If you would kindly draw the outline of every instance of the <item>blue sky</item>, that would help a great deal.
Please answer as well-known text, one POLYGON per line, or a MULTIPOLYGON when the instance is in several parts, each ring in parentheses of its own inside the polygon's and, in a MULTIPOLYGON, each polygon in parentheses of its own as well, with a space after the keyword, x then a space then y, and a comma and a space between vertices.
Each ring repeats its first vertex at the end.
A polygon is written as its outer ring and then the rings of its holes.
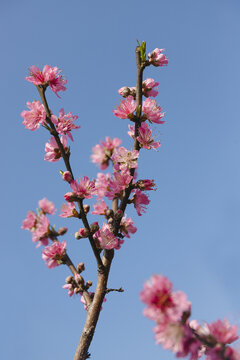
MULTIPOLYGON (((139 218, 132 208, 126 213, 133 217, 138 231, 115 255, 109 282, 110 287, 124 287, 125 293, 110 293, 104 306, 91 349, 92 357, 100 360, 139 359, 172 359, 172 355, 155 345, 152 331, 153 323, 142 316, 143 307, 138 298, 143 282, 155 273, 161 273, 171 278, 176 290, 184 290, 192 304, 192 317, 202 321, 212 321, 225 317, 236 324, 240 324, 239 261, 240 245, 240 182, 239 157, 240 143, 239 100, 239 63, 240 3, 236 0, 196 0, 108 1, 1 1, 0 12, 1 65, 2 135, 2 255, 1 259, 2 277, 1 315, 2 341, 0 353, 4 359, 45 360, 63 360, 72 358, 84 323, 85 313, 77 297, 70 299, 61 287, 68 273, 64 266, 49 271, 41 259, 41 250, 35 248, 28 233, 20 229, 27 210, 36 208, 38 200, 46 196, 60 209, 67 187, 58 174, 64 165, 60 162, 53 164, 44 161, 44 144, 50 138, 44 128, 32 133, 24 128, 20 114, 27 102, 39 98, 35 88, 24 80, 30 66, 47 64, 61 68, 68 81, 67 90, 60 99, 48 92, 50 108, 57 114, 61 107, 78 115, 82 129, 75 132, 72 147, 72 164, 75 175, 95 177, 98 170, 90 161, 91 148, 107 135, 122 138, 124 146, 130 147, 131 143, 127 135, 127 121, 115 118, 112 111, 121 99, 116 90, 125 85, 135 86, 135 53, 136 39, 146 40, 148 52, 156 47, 165 48, 169 59, 169 67, 147 69, 143 77, 152 77, 160 83, 158 101, 166 113, 166 125, 154 126, 155 137, 163 143, 159 151, 141 151, 139 177, 154 179, 159 189, 151 195, 151 203, 146 214, 139 218)), ((95 263, 87 242, 76 242, 72 236, 81 225, 75 221, 69 221, 55 216, 52 221, 58 226, 69 226, 69 233, 64 237, 68 244, 68 249, 75 262, 84 261, 86 265, 86 279, 96 280, 95 263)))

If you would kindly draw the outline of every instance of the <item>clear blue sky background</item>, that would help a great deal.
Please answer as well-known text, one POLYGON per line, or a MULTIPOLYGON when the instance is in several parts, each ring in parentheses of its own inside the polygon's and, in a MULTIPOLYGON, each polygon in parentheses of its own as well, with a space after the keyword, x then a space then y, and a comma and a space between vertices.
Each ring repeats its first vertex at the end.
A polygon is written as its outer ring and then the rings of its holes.
MULTIPOLYGON (((62 360, 72 359, 86 316, 78 297, 70 299, 61 287, 68 272, 64 266, 49 271, 41 258, 41 250, 34 247, 29 233, 19 229, 27 211, 36 208, 38 200, 46 196, 60 208, 68 188, 58 175, 63 166, 61 161, 55 164, 44 162, 44 144, 50 138, 44 128, 32 133, 24 128, 20 114, 27 102, 39 98, 35 88, 24 80, 28 66, 49 64, 61 68, 68 81, 68 89, 60 99, 48 91, 49 106, 57 114, 61 106, 79 116, 82 128, 73 134, 75 140, 72 146, 72 166, 76 175, 95 177, 98 170, 90 161, 91 148, 106 135, 123 138, 123 146, 130 147, 131 142, 126 134, 128 121, 114 118, 112 111, 121 99, 116 90, 125 85, 135 86, 135 53, 136 39, 147 41, 147 49, 165 48, 169 59, 169 67, 146 69, 145 77, 153 77, 160 82, 158 101, 166 113, 166 125, 155 127, 155 135, 162 143, 160 151, 141 151, 139 174, 142 178, 155 178, 159 190, 151 194, 151 203, 146 214, 139 218, 131 208, 126 214, 134 217, 138 232, 116 253, 109 282, 110 287, 124 287, 124 294, 111 293, 104 306, 91 349, 92 358, 97 360, 148 359, 173 359, 172 355, 155 345, 152 331, 153 323, 141 315, 143 307, 138 296, 144 281, 154 273, 161 273, 170 277, 176 289, 185 291, 192 302, 193 318, 208 322, 226 317, 239 326, 240 321, 239 263, 240 245, 240 155, 239 89, 240 77, 240 2, 236 0, 209 0, 95 1, 26 1, 2 0, 0 5, 1 73, 2 160, 1 253, 1 359, 62 360)), ((81 225, 76 221, 69 221, 55 216, 51 221, 58 226, 69 226, 69 231, 65 238, 74 261, 86 263, 86 279, 96 280, 95 263, 87 242, 75 242, 73 234, 81 225)))

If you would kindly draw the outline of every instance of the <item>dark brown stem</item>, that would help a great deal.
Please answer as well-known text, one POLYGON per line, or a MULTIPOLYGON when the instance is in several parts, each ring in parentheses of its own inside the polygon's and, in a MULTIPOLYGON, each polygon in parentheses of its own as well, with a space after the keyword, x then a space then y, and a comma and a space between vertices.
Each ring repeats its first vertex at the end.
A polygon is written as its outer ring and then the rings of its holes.
POLYGON ((99 272, 103 272, 105 271, 99 251, 96 246, 95 242, 92 235, 90 231, 90 226, 87 219, 86 215, 84 211, 82 199, 78 203, 81 215, 81 218, 85 228, 86 228, 89 230, 89 234, 88 238, 94 254, 97 262, 99 272))
POLYGON ((51 132, 54 137, 56 141, 60 151, 65 164, 66 168, 71 174, 74 179, 73 174, 70 164, 69 159, 69 155, 67 155, 63 146, 61 142, 55 127, 51 120, 51 112, 48 105, 45 95, 45 91, 46 89, 41 86, 36 86, 40 95, 47 117, 46 120, 52 131, 53 132, 51 132))
POLYGON ((107 282, 110 268, 111 264, 114 254, 114 250, 105 250, 102 260, 105 269, 105 273, 98 273, 98 279, 96 291, 94 295, 93 301, 88 310, 87 317, 76 352, 73 360, 85 360, 89 357, 88 350, 92 340, 94 334, 102 304, 103 302, 107 287, 107 282))
MULTIPOLYGON (((51 120, 51 112, 48 105, 45 94, 46 88, 41 86, 36 86, 40 95, 47 116, 46 120, 52 131, 52 135, 53 135, 57 143, 63 159, 67 170, 71 173, 73 180, 74 176, 71 167, 69 159, 69 155, 67 155, 63 146, 61 142, 58 134, 54 125, 51 120)), ((96 246, 93 238, 91 234, 90 234, 88 238, 94 254, 98 265, 98 270, 100 271, 104 271, 104 269, 100 255, 96 246)), ((81 218, 85 227, 90 231, 90 227, 85 213, 83 207, 82 201, 81 199, 78 203, 80 211, 81 218)))

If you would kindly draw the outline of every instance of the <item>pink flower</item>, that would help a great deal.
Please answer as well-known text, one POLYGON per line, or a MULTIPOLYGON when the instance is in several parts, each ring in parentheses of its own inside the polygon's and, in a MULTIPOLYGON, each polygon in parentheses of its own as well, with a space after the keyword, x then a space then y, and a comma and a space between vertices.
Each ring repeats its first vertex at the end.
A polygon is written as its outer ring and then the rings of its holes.
POLYGON ((76 214, 78 217, 78 214, 76 210, 75 204, 72 202, 68 202, 67 204, 63 204, 61 208, 61 214, 58 216, 65 218, 76 217, 76 214))
POLYGON ((179 322, 176 322, 172 323, 163 323, 159 324, 154 328, 156 343, 162 345, 164 349, 168 349, 175 353, 182 351, 183 351, 183 341, 185 333, 184 330, 184 326, 179 322))
POLYGON ((162 121, 160 120, 164 115, 165 114, 161 112, 162 110, 162 108, 156 104, 156 100, 152 100, 149 98, 144 101, 143 102, 142 110, 143 114, 143 119, 147 119, 151 122, 153 122, 158 124, 162 124, 166 121, 162 121))
POLYGON ((46 247, 42 253, 42 257, 45 262, 46 260, 46 264, 48 268, 53 268, 60 265, 62 259, 64 254, 65 254, 66 242, 67 241, 64 241, 61 243, 57 241, 54 241, 52 245, 46 247))
POLYGON ((129 234, 134 234, 137 230, 137 229, 133 224, 133 222, 131 218, 128 218, 124 217, 121 219, 120 228, 120 232, 125 236, 128 238, 130 238, 129 234))
POLYGON ((58 74, 62 71, 56 67, 52 67, 48 65, 45 65, 42 71, 37 67, 35 66, 31 66, 30 69, 30 76, 25 78, 28 81, 34 84, 35 85, 49 85, 52 91, 59 97, 57 93, 57 92, 66 90, 66 87, 64 86, 67 82, 66 80, 62 78, 62 76, 58 74))
POLYGON ((92 149, 93 153, 91 156, 92 162, 99 164, 100 169, 104 170, 108 167, 110 159, 115 149, 121 144, 121 140, 117 138, 111 139, 110 137, 106 137, 104 142, 102 141, 94 147, 92 149))
POLYGON ((110 173, 105 174, 101 173, 99 173, 98 172, 97 177, 95 184, 95 189, 97 197, 98 195, 98 199, 99 199, 105 196, 107 191, 110 180, 111 175, 110 174, 110 173))
POLYGON ((140 297, 143 302, 148 306, 144 311, 144 315, 155 321, 160 324, 161 324, 179 321, 185 311, 189 311, 190 307, 190 304, 187 300, 186 294, 180 291, 176 292, 172 292, 172 284, 167 277, 160 275, 155 275, 151 277, 151 282, 144 283, 144 290, 140 293, 140 297))
POLYGON ((37 129, 45 122, 46 118, 46 113, 44 109, 44 107, 39 101, 35 101, 31 103, 27 101, 27 105, 30 110, 28 111, 22 111, 21 115, 24 119, 23 123, 27 129, 33 131, 37 129))
POLYGON ((43 214, 38 217, 36 226, 34 230, 32 232, 32 236, 33 234, 32 240, 34 243, 39 241, 38 245, 36 246, 38 247, 41 245, 46 245, 48 244, 49 226, 49 221, 47 217, 43 214))
POLYGON ((76 180, 71 181, 70 185, 72 189, 74 194, 78 197, 82 199, 84 198, 88 199, 92 198, 92 196, 95 192, 95 186, 93 181, 90 181, 88 177, 84 176, 82 180, 80 179, 79 185, 76 180))
POLYGON ((135 135, 135 130, 133 126, 129 125, 128 126, 129 129, 128 134, 129 136, 134 139, 135 135))
POLYGON ((120 245, 125 241, 121 240, 120 240, 114 236, 114 234, 109 230, 109 226, 108 224, 104 224, 103 227, 94 234, 94 238, 98 240, 101 248, 106 249, 120 249, 120 245))
POLYGON ((158 94, 157 88, 156 87, 160 84, 157 82, 155 82, 155 80, 151 78, 147 78, 143 83, 143 93, 146 97, 153 96, 151 97, 156 97, 158 94), (155 88, 157 89, 154 89, 155 88))
POLYGON ((111 158, 112 159, 114 163, 118 163, 117 170, 121 170, 127 167, 127 168, 131 169, 132 168, 137 168, 137 159, 139 156, 139 152, 136 150, 134 150, 130 151, 123 147, 118 148, 120 149, 116 149, 114 153, 111 158))
POLYGON ((217 321, 210 324, 207 324, 208 330, 209 328, 210 333, 217 341, 218 342, 225 344, 230 344, 239 338, 237 334, 238 328, 237 330, 237 326, 233 325, 231 326, 227 320, 225 319, 224 321, 218 320, 217 321))
POLYGON ((154 180, 144 179, 146 180, 138 180, 136 184, 135 183, 136 188, 140 189, 142 191, 147 191, 156 190, 156 186, 154 182, 154 180))
POLYGON ((25 229, 31 231, 35 228, 37 221, 37 217, 36 213, 32 211, 28 211, 26 219, 24 219, 22 223, 22 227, 20 228, 25 229))
MULTIPOLYGON (((60 150, 56 141, 54 137, 53 136, 50 138, 50 142, 45 144, 45 151, 46 153, 44 159, 45 161, 54 162, 58 162, 61 157, 62 156, 60 150)), ((61 142, 64 148, 65 152, 67 152, 67 138, 64 134, 60 139, 61 142)))
POLYGON ((114 172, 113 176, 113 180, 110 180, 109 183, 106 194, 107 198, 111 200, 115 198, 119 198, 123 195, 123 191, 128 187, 133 177, 131 176, 128 168, 126 168, 120 172, 114 172))
POLYGON ((94 211, 92 211, 92 214, 97 215, 105 215, 108 208, 108 207, 103 199, 102 200, 93 205, 94 209, 94 211))
POLYGON ((152 132, 148 127, 148 126, 144 121, 141 125, 141 126, 138 131, 139 131, 139 134, 137 138, 138 141, 143 148, 148 149, 148 150, 153 148, 154 149, 158 148, 161 146, 160 142, 154 142, 153 138, 151 138, 152 132))
POLYGON ((160 49, 156 48, 156 49, 152 51, 152 52, 148 54, 149 61, 152 65, 157 66, 161 66, 166 65, 168 64, 168 60, 164 54, 161 53, 165 50, 164 49, 160 49))
POLYGON ((121 101, 120 105, 119 107, 118 105, 116 110, 113 110, 114 115, 122 119, 131 119, 133 118, 133 114, 136 109, 136 103, 134 100, 133 96, 128 96, 126 99, 121 101))
POLYGON ((141 190, 137 189, 134 191, 134 195, 132 200, 135 208, 136 208, 138 215, 141 216, 143 212, 144 214, 146 211, 146 206, 144 205, 148 205, 150 202, 147 195, 144 194, 141 190))
POLYGON ((52 122, 56 125, 56 129, 58 133, 62 135, 67 135, 73 142, 73 138, 71 132, 72 129, 78 129, 81 127, 74 124, 72 122, 78 119, 78 116, 77 115, 73 115, 71 111, 67 114, 65 114, 63 107, 59 112, 59 117, 52 115, 51 118, 52 122))
POLYGON ((50 201, 46 198, 41 199, 43 200, 39 200, 38 204, 44 214, 53 214, 51 215, 55 214, 56 210, 54 205, 53 202, 50 201))

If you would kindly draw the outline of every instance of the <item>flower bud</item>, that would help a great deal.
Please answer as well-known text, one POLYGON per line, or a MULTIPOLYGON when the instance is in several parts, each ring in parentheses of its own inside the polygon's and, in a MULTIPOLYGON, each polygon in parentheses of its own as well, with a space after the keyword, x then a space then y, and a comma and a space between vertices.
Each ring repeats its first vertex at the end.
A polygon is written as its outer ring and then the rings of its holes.
POLYGON ((120 209, 116 211, 114 215, 115 219, 120 219, 124 216, 123 215, 122 209, 121 211, 120 209))
POLYGON ((66 283, 69 284, 73 283, 74 281, 74 280, 73 276, 68 276, 65 280, 66 283))
POLYGON ((71 202, 76 201, 76 195, 72 192, 67 192, 64 196, 64 197, 67 202, 71 202))
POLYGON ((85 238, 89 236, 89 230, 86 228, 80 228, 78 232, 81 238, 85 238))
POLYGON ((77 294, 81 292, 79 288, 77 287, 74 288, 74 293, 77 294))
POLYGON ((93 284, 92 281, 88 280, 86 284, 86 288, 89 289, 92 285, 93 284))
POLYGON ((62 173, 62 179, 65 181, 70 183, 73 179, 71 173, 68 171, 64 171, 66 172, 62 173))
POLYGON ((114 214, 113 210, 112 209, 108 209, 106 212, 106 217, 108 218, 112 218, 114 214))
POLYGON ((90 225, 90 230, 93 235, 96 231, 100 230, 99 229, 99 225, 98 222, 95 222, 90 225))
POLYGON ((88 213, 90 209, 90 205, 89 204, 85 204, 84 206, 83 204, 84 213, 87 214, 88 213))
POLYGON ((77 240, 81 239, 81 237, 79 233, 80 232, 75 232, 75 237, 77 240))
POLYGON ((78 264, 76 268, 77 268, 78 273, 80 273, 85 270, 85 266, 83 262, 82 262, 78 264))
POLYGON ((67 232, 68 228, 66 227, 61 227, 60 229, 59 227, 58 233, 61 237, 63 235, 67 232))

